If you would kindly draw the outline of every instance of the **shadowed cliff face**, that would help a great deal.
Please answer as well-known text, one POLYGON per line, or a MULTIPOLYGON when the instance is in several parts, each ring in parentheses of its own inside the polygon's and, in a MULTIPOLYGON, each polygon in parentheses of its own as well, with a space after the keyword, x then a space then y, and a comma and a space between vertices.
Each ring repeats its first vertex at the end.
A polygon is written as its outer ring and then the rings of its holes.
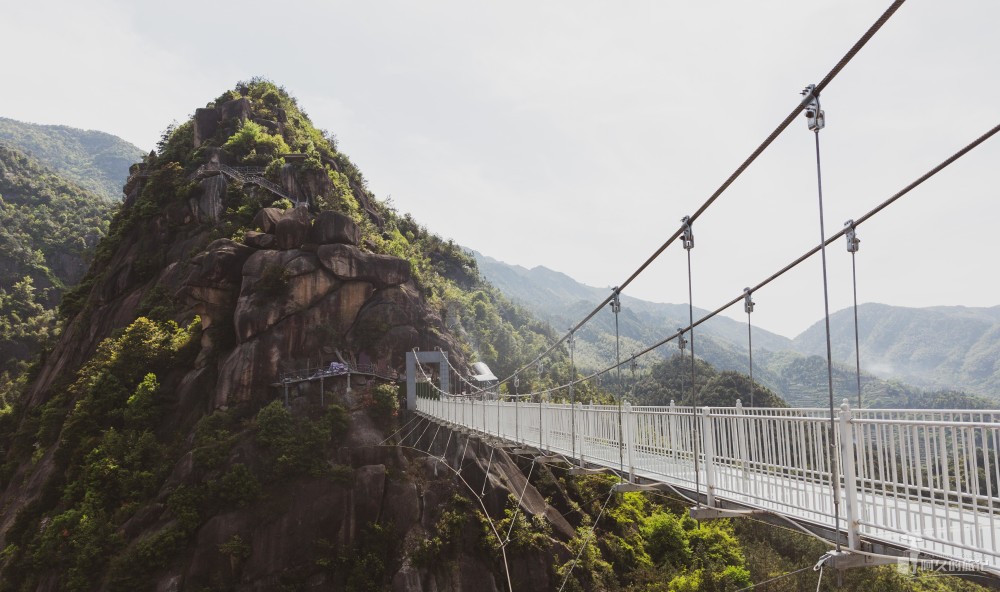
MULTIPOLYGON (((219 165, 240 164, 240 159, 202 128, 194 139, 179 127, 172 144, 134 169, 126 199, 83 282, 64 307, 66 325, 58 342, 38 366, 16 410, 0 422, 6 456, 0 478, 0 590, 386 589, 405 591, 506 590, 506 574, 487 523, 503 519, 509 495, 524 492, 521 509, 551 526, 544 552, 510 552, 509 569, 518 589, 549 587, 553 549, 563 556, 574 529, 529 485, 515 461, 459 434, 429 438, 414 449, 379 445, 407 416, 399 417, 396 386, 339 377, 290 389, 290 408, 272 403, 285 394, 273 386, 282 372, 341 355, 402 370, 407 350, 442 348, 456 365, 464 365, 460 343, 450 335, 406 259, 378 252, 369 237, 383 221, 357 182, 283 165, 277 175, 283 192, 337 192, 345 210, 316 207, 335 202, 332 196, 295 194, 313 205, 291 206, 261 184, 243 183, 219 171, 219 165), (473 493, 454 471, 480 489, 473 493)), ((261 117, 242 100, 216 109, 215 131, 222 134, 261 117)))

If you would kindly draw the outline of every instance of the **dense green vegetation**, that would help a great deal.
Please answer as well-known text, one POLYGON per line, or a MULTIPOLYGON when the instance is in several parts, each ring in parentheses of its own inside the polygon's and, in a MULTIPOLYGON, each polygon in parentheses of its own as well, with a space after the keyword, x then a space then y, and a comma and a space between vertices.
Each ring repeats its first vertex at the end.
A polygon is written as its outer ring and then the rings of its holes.
POLYGON ((110 202, 60 177, 21 152, 0 144, 0 376, 0 399, 10 396, 3 387, 27 360, 40 352, 57 332, 55 308, 63 291, 82 277, 92 252, 98 241, 106 232, 113 207, 110 202))
MULTIPOLYGON (((642 405, 668 405, 672 402, 678 405, 719 406, 734 406, 738 400, 746 407, 751 406, 750 380, 747 375, 731 371, 719 371, 703 360, 696 359, 693 369, 690 356, 676 355, 656 363, 634 381, 630 388, 634 390, 634 401, 642 405), (693 382, 695 389, 690 388, 693 382)), ((786 402, 774 392, 755 381, 753 385, 753 405, 759 407, 787 407, 786 402)))
POLYGON ((31 512, 21 512, 14 527, 8 532, 3 575, 4 589, 15 589, 37 578, 37 566, 55 565, 66 574, 65 590, 89 590, 99 574, 96 570, 124 545, 116 529, 155 493, 172 465, 172 438, 158 421, 165 395, 158 379, 183 360, 190 359, 196 323, 186 328, 139 319, 116 338, 105 341, 91 361, 81 369, 65 390, 41 406, 30 410, 16 432, 4 434, 4 448, 9 451, 2 472, 2 487, 7 487, 23 459, 30 456, 35 463, 51 453, 58 468, 44 488, 51 493, 35 500, 31 512), (29 528, 43 514, 47 517, 41 530, 29 528))
MULTIPOLYGON (((176 407, 178 383, 192 368, 200 337, 198 323, 182 317, 164 289, 147 284, 142 309, 153 318, 140 318, 105 341, 75 375, 61 378, 40 407, 28 408, 12 394, 22 390, 27 373, 18 381, 4 379, 13 402, 0 417, 0 447, 7 451, 0 477, 0 487, 9 488, 38 467, 51 467, 41 495, 18 513, 16 523, 7 533, 0 590, 32 589, 51 565, 58 570, 62 590, 90 590, 102 582, 111 590, 133 590, 148 587, 151 575, 192 544, 195 533, 212 515, 267 499, 279 485, 294 479, 325 479, 334 487, 350 486, 351 468, 329 463, 330 449, 346 431, 348 410, 333 405, 318 413, 294 415, 279 403, 214 412, 193 424, 199 413, 176 407), (194 464, 189 475, 178 483, 166 481, 172 469, 188 451, 194 464), (122 530, 137 521, 144 536, 138 539, 122 530), (234 463, 234 449, 254 450, 250 457, 234 463), (161 518, 149 514, 152 503, 166 509, 161 518)), ((146 158, 144 187, 128 207, 119 209, 109 225, 96 225, 102 238, 87 276, 64 299, 59 310, 65 322, 96 315, 91 290, 105 283, 124 246, 141 254, 130 266, 130 280, 136 287, 156 276, 165 264, 164 253, 176 242, 189 241, 188 257, 214 237, 241 237, 261 207, 280 204, 277 196, 233 183, 229 189, 221 221, 183 226, 171 223, 155 234, 146 230, 164 219, 164 212, 184 208, 197 187, 190 180, 210 149, 220 149, 236 162, 265 166, 275 181, 286 151, 306 154, 295 174, 324 174, 330 190, 310 198, 316 208, 333 208, 354 218, 362 229, 364 248, 409 259, 418 290, 465 346, 468 357, 485 360, 500 372, 517 367, 550 343, 552 331, 512 305, 479 278, 474 262, 451 242, 443 241, 411 218, 374 199, 357 169, 328 136, 313 127, 292 98, 269 82, 254 79, 219 97, 217 104, 237 98, 247 99, 260 122, 249 120, 224 125, 197 150, 192 146, 193 123, 185 122, 168 131, 154 156, 146 158), (270 118, 283 121, 279 133, 266 123, 270 118), (478 356, 477 343, 490 346, 478 356)), ((377 425, 387 428, 395 423, 399 405, 394 389, 372 388, 360 403, 377 425)), ((14 293, 21 309, 31 311, 32 282, 19 282, 14 293)), ((233 540, 223 550, 235 561, 246 554, 246 542, 233 540)), ((86 228, 88 208, 81 202, 74 211, 86 228)), ((366 550, 340 550, 341 557, 368 557, 366 550)), ((38 168, 22 182, 28 185, 46 177, 38 168)), ((566 366, 549 371, 568 373, 566 366)), ((31 317, 18 311, 18 320, 31 317)))
MULTIPOLYGON (((859 310, 863 369, 863 404, 867 407, 940 407, 946 403, 975 408, 994 406, 1000 380, 996 337, 1000 332, 1000 308, 940 307, 917 309, 865 303, 859 310)), ((754 326, 754 379, 781 396, 792 406, 827 406, 829 397, 825 356, 825 339, 820 322, 792 341, 754 326)), ((583 285, 558 272, 539 267, 529 270, 473 253, 484 276, 510 298, 555 327, 570 326, 591 312, 594 305, 608 295, 608 290, 583 285)), ((622 356, 643 349, 688 324, 688 305, 651 303, 625 296, 619 320, 622 356)), ((697 355, 719 369, 747 373, 746 325, 719 315, 698 327, 695 340, 697 355)), ((854 330, 852 310, 841 310, 831 317, 834 354, 834 400, 838 403, 846 397, 856 407, 857 387, 854 365, 854 330)), ((597 370, 615 362, 615 317, 607 310, 598 313, 577 335, 576 361, 583 370, 597 370)), ((677 351, 675 341, 638 360, 641 371, 677 351)), ((708 312, 694 308, 696 320, 708 312)))
MULTIPOLYGON (((959 306, 947 307, 910 308, 871 303, 860 305, 858 312, 860 346, 863 364, 881 377, 892 378, 927 389, 959 390, 997 400, 1000 395, 1000 339, 1000 307, 976 308, 959 306)), ((830 321, 834 360, 851 364, 854 359, 854 318, 851 310, 844 310, 831 315, 830 321)), ((813 326, 794 339, 796 348, 803 353, 825 353, 825 337, 821 326, 813 326)))
MULTIPOLYGON (((746 518, 697 522, 687 515, 692 502, 673 495, 638 493, 613 494, 610 489, 619 481, 616 477, 596 475, 581 477, 566 476, 562 467, 535 467, 532 483, 569 521, 576 531, 560 553, 549 551, 554 531, 541 516, 526 515, 512 496, 502 518, 491 522, 476 503, 459 494, 450 499, 428 534, 411 553, 414 563, 435 573, 452 569, 459 554, 472 552, 493 563, 496 580, 505 583, 505 570, 497 531, 503 539, 508 563, 530 557, 551 557, 548 571, 553 590, 645 592, 734 592, 776 577, 765 589, 776 592, 815 591, 819 575, 812 567, 831 545, 800 532, 746 518)), ((904 592, 984 591, 982 587, 969 582, 922 573, 917 576, 901 573, 893 566, 853 570, 840 575, 826 572, 820 591, 849 590, 861 592, 904 592)), ((514 586, 528 587, 534 582, 519 582, 514 573, 514 586)))
POLYGON ((113 135, 97 131, 80 129, 58 125, 41 125, 21 122, 6 118, 0 117, 0 143, 5 143, 29 154, 62 177, 91 192, 110 200, 121 200, 123 186, 128 175, 130 165, 143 157, 143 150, 113 135))
MULTIPOLYGON (((350 216, 361 226, 363 249, 408 259, 417 289, 443 322, 439 329, 457 340, 466 361, 485 360, 499 377, 507 376, 546 348, 556 339, 553 330, 510 302, 481 278, 473 258, 366 191, 363 177, 329 135, 314 128, 293 98, 271 82, 254 78, 221 95, 212 105, 246 100, 254 116, 225 122, 195 150, 193 121, 172 127, 144 164, 148 177, 133 204, 118 211, 96 251, 95 263, 78 288, 65 298, 60 313, 69 321, 99 314, 91 290, 104 285, 122 247, 141 254, 130 268, 129 287, 142 291, 141 316, 103 340, 87 362, 58 379, 36 407, 17 399, 0 414, 0 448, 7 452, 0 473, 0 489, 30 492, 30 502, 20 508, 0 550, 0 592, 52 587, 68 590, 147 590, 171 567, 194 563, 193 554, 224 558, 205 581, 184 581, 190 589, 233 590, 255 541, 236 533, 201 548, 199 538, 213 518, 242 512, 258 520, 272 520, 287 510, 289 487, 317 483, 335 500, 356 496, 350 446, 351 418, 367 416, 360 424, 389 433, 398 423, 398 393, 392 387, 372 385, 323 409, 300 399, 289 408, 262 392, 256 399, 217 409, 210 407, 218 359, 197 360, 206 340, 223 353, 233 346, 233 327, 211 327, 209 336, 153 281, 165 265, 164 252, 180 243, 188 259, 216 237, 243 239, 260 207, 289 204, 262 190, 231 184, 220 221, 180 222, 166 214, 184 210, 197 189, 192 177, 212 151, 221 151, 229 161, 265 167, 273 181, 295 151, 293 174, 329 180, 320 194, 307 196, 314 208, 331 208, 350 216), (157 223, 161 233, 146 232, 157 223)), ((545 466, 532 467, 520 466, 550 504, 568 519, 575 535, 560 537, 542 516, 526 516, 512 497, 491 521, 467 495, 437 498, 446 505, 427 526, 427 536, 406 550, 412 563, 427 571, 450 569, 459 554, 474 554, 500 578, 502 554, 546 571, 567 590, 685 591, 732 591, 816 561, 816 544, 782 545, 788 537, 726 521, 696 523, 685 516, 685 502, 644 494, 610 495, 615 479, 597 476, 573 478, 545 466), (510 536, 499 541, 493 528, 510 536)), ((385 590, 405 548, 389 522, 360 524, 351 543, 320 537, 300 564, 274 576, 270 584, 289 590, 307 589, 303 571, 322 572, 327 582, 348 590, 385 590)), ((694 389, 689 359, 674 356, 638 376, 605 376, 603 385, 582 383, 575 391, 579 400, 606 401, 621 393, 639 403, 729 405, 738 396, 748 405, 749 379, 696 361, 694 389)), ((10 305, 21 340, 52 319, 37 295, 38 279, 25 273, 0 300, 10 305)), ((565 350, 556 350, 543 365, 522 373, 519 389, 535 391, 567 382, 575 375, 565 350)), ((386 482, 403 479, 408 489, 426 486, 419 464, 405 465, 402 453, 382 456, 367 444, 358 454, 360 463, 386 462, 386 482), (390 459, 415 474, 391 474, 390 459)), ((261 287, 274 298, 287 288, 287 276, 276 271, 261 287)), ((884 570, 873 590, 936 589, 907 587, 884 570)), ((783 405, 779 396, 754 384, 755 405, 783 405)), ((21 391, 30 372, 0 382, 10 393, 21 391)), ((789 590, 814 585, 805 573, 789 590)))

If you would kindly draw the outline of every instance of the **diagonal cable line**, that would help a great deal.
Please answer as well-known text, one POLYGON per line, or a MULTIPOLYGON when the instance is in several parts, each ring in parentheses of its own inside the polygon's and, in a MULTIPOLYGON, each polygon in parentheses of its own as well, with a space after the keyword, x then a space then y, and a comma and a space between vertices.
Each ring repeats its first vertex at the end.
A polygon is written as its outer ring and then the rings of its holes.
MULTIPOLYGON (((855 220, 854 228, 869 220, 984 142, 1000 132, 1000 123, 959 150, 918 178, 855 220)), ((720 314, 732 306, 745 299, 745 291, 692 323, 688 327, 682 328, 659 341, 636 353, 622 362, 613 364, 570 382, 543 390, 542 393, 551 393, 593 379, 616 369, 625 364, 631 363, 631 358, 639 358, 668 343, 674 339, 720 314)), ((848 233, 849 228, 845 227, 832 235, 821 245, 817 245, 756 285, 749 288, 751 293, 758 291, 819 252, 824 245, 829 245, 848 233)))
MULTIPOLYGON (((819 95, 860 51, 902 5, 905 0, 895 0, 815 87, 813 91, 805 94, 792 110, 765 139, 688 219, 687 223, 691 224, 705 212, 774 141, 792 122, 814 98, 819 95)), ((683 224, 625 280, 606 298, 555 343, 499 383, 504 384, 514 376, 533 366, 563 343, 576 331, 588 322, 601 310, 606 306, 654 262, 664 251, 684 233, 685 226, 683 224)))

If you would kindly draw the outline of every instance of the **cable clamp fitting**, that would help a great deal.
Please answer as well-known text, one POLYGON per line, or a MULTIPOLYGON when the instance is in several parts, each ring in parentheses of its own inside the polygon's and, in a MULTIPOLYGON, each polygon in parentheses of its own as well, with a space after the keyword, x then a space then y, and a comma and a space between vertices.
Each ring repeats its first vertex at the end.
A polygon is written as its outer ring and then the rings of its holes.
POLYGON ((688 342, 686 338, 684 337, 684 333, 683 329, 679 328, 678 329, 679 336, 678 341, 678 345, 679 349, 683 352, 688 342))
POLYGON ((616 286, 613 290, 613 295, 610 304, 611 309, 614 314, 618 314, 620 312, 621 308, 619 292, 619 288, 616 286))
POLYGON ((860 240, 856 234, 855 223, 853 219, 845 222, 846 231, 845 234, 847 241, 847 251, 851 253, 855 253, 859 251, 860 240))
POLYGON ((821 109, 820 104, 819 97, 815 90, 815 85, 809 84, 800 94, 807 97, 804 112, 808 122, 808 130, 817 132, 825 127, 825 112, 821 109))
POLYGON ((752 299, 752 293, 749 287, 744 289, 744 308, 746 313, 749 314, 753 312, 755 304, 752 299))
POLYGON ((683 245, 686 250, 691 250, 694 246, 693 230, 691 225, 690 216, 684 216, 681 221, 684 226, 682 235, 683 245))

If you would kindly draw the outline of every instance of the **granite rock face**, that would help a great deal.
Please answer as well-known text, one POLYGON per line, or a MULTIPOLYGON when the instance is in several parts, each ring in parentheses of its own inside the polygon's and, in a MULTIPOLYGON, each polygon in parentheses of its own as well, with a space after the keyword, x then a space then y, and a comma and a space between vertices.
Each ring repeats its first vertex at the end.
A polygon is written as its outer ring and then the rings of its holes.
MULTIPOLYGON (((347 416, 346 433, 322 449, 323 470, 286 479, 269 478, 262 466, 263 446, 255 438, 254 419, 260 409, 284 393, 272 386, 283 371, 341 354, 402 371, 406 352, 414 348, 448 350, 455 365, 462 365, 461 346, 450 337, 438 312, 424 298, 405 259, 368 252, 357 222, 340 212, 261 208, 251 220, 229 213, 261 197, 245 186, 246 202, 234 203, 241 189, 207 166, 166 191, 148 174, 131 179, 123 208, 137 208, 135 216, 116 229, 114 249, 85 280, 80 313, 69 319, 20 400, 30 417, 38 417, 94 357, 102 342, 142 316, 188 325, 200 318, 200 331, 169 366, 155 369, 159 386, 155 436, 177 448, 156 491, 119 526, 123 552, 172 533, 179 520, 170 505, 178 490, 206 496, 197 528, 174 547, 143 583, 158 591, 229 589, 248 592, 283 588, 342 591, 359 588, 347 581, 345 558, 359 557, 378 527, 393 550, 380 577, 381 589, 428 592, 551 589, 555 581, 549 558, 511 558, 511 584, 501 580, 495 558, 477 549, 481 526, 471 519, 460 531, 461 542, 454 556, 436 566, 415 565, 410 557, 417 545, 434 533, 442 514, 465 493, 454 469, 482 487, 483 496, 467 500, 501 520, 512 493, 521 498, 521 510, 552 523, 553 550, 562 558, 574 530, 523 475, 528 469, 499 449, 495 454, 460 432, 432 441, 425 455, 382 444, 387 434, 371 415, 374 388, 363 376, 329 378, 319 398, 320 385, 307 382, 290 389, 288 410, 296 418, 322 418, 331 404, 339 405, 347 416), (227 448, 214 469, 201 465, 197 425, 215 413, 234 420, 226 431, 227 448), (221 498, 228 474, 238 465, 258 476, 267 494, 256 502, 232 503, 221 498)), ((6 548, 10 532, 38 530, 50 516, 30 516, 35 501, 57 492, 65 477, 64 451, 59 434, 6 474, 0 494, 0 548, 6 548)), ((225 163, 226 151, 216 145, 222 133, 255 116, 247 98, 196 111, 192 141, 203 161, 225 163)), ((331 189, 329 176, 307 172, 295 175, 296 190, 305 195, 322 195, 331 189)), ((66 589, 62 574, 51 569, 38 576, 37 590, 66 589)), ((353 196, 376 227, 380 221, 365 190, 352 184, 353 196)), ((278 109, 272 126, 280 131, 288 118, 278 109)), ((107 570, 98 589, 109 589, 107 570)))

